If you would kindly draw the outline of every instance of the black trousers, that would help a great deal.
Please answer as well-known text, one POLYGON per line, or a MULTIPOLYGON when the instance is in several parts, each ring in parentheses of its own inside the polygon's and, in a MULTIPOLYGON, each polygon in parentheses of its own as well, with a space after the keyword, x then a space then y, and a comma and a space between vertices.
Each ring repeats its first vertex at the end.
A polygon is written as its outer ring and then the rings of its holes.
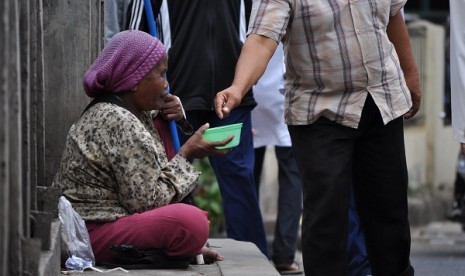
POLYGON ((347 240, 349 195, 351 183, 354 189, 357 211, 360 217, 366 240, 367 251, 372 268, 373 275, 413 275, 413 269, 410 265, 410 234, 408 218, 407 191, 408 179, 405 154, 403 128, 403 118, 398 118, 384 125, 378 109, 372 98, 369 95, 364 106, 360 123, 358 129, 346 127, 322 117, 311 125, 299 126, 289 126, 294 151, 298 160, 303 186, 303 213, 302 238, 304 270, 307 276, 319 275, 336 276, 348 275, 347 240))

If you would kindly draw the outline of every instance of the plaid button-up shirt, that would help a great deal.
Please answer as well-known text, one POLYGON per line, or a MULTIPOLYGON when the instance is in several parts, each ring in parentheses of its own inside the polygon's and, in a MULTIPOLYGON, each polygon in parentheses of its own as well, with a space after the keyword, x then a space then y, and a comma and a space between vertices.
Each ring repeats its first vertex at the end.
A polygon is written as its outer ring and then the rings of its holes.
POLYGON ((253 4, 248 33, 262 35, 277 41, 283 42, 286 59, 286 110, 285 115, 286 123, 290 125, 305 125, 313 123, 322 116, 348 127, 357 128, 367 95, 371 94, 381 113, 385 124, 405 114, 412 106, 411 97, 403 76, 398 57, 393 45, 388 38, 386 31, 390 16, 396 15, 404 5, 407 0, 256 0, 253 4))

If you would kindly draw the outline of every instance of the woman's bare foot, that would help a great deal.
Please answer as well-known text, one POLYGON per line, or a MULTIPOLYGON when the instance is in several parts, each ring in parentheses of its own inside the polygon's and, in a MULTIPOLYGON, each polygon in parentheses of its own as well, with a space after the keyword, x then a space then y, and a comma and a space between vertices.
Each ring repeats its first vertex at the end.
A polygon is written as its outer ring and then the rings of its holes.
POLYGON ((225 258, 216 251, 211 249, 206 246, 204 246, 201 251, 201 252, 204 257, 204 259, 205 263, 209 264, 217 261, 221 261, 225 258))

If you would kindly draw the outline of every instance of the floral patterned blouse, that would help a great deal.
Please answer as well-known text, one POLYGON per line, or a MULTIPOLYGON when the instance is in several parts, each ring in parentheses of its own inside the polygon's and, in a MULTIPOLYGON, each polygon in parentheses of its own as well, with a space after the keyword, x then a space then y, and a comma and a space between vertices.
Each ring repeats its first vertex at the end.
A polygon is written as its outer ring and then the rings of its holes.
POLYGON ((129 214, 138 213, 180 201, 194 189, 200 174, 185 158, 178 154, 168 162, 162 141, 152 124, 152 118, 157 115, 156 111, 144 113, 144 118, 139 119, 128 110, 110 103, 97 103, 88 110, 82 116, 70 129, 63 154, 60 167, 53 181, 53 186, 61 188, 64 195, 84 220, 97 222, 112 221, 129 214))

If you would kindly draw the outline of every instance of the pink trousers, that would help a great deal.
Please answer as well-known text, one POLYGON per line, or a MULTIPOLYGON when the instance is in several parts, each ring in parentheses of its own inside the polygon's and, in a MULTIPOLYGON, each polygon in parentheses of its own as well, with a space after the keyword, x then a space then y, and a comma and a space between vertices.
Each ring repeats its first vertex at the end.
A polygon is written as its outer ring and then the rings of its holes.
POLYGON ((132 245, 140 249, 156 248, 165 250, 168 256, 194 256, 198 254, 207 241, 209 234, 209 223, 206 212, 194 206, 180 203, 165 206, 141 213, 137 213, 129 216, 123 217, 113 222, 101 223, 86 223, 89 234, 93 251, 97 264, 111 261, 112 253, 109 247, 113 244, 118 244, 132 245))

